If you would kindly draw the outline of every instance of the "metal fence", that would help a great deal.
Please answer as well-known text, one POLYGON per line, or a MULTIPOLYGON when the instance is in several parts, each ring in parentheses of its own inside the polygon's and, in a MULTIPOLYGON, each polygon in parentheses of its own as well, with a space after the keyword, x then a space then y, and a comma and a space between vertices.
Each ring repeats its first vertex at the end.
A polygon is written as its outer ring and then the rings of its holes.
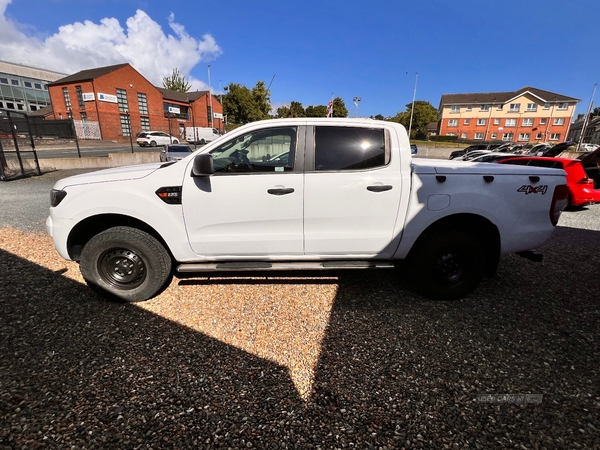
POLYGON ((33 139, 34 133, 32 125, 27 115, 9 110, 0 110, 0 181, 5 181, 32 175, 41 175, 39 163, 33 139), (2 143, 3 139, 6 142, 12 142, 11 149, 5 149, 2 143))

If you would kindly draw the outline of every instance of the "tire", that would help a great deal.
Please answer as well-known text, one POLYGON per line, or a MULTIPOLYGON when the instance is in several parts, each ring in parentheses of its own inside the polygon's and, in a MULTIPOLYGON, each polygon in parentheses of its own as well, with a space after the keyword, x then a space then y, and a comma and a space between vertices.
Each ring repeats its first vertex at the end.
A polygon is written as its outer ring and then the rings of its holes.
POLYGON ((150 142, 150 146, 152 147, 156 147, 157 145, 156 140, 155 142, 154 140, 150 142))
POLYGON ((101 232, 88 241, 82 251, 80 261, 80 270, 84 279, 91 288, 105 297, 110 298, 117 297, 128 302, 135 302, 147 300, 153 297, 163 289, 170 281, 172 276, 170 255, 161 243, 146 232, 131 227, 117 226, 101 232))
POLYGON ((205 139, 203 138, 202 138, 199 143, 201 145, 205 145, 206 143, 205 139))
POLYGON ((416 285, 416 289, 429 299, 438 300, 454 300, 464 297, 474 290, 482 280, 486 265, 486 253, 480 242, 468 233, 456 230, 438 232, 434 231, 417 244, 411 252, 408 263, 411 278, 416 285))
POLYGON ((171 142, 174 144, 179 144, 179 141, 176 139, 175 139, 171 142))

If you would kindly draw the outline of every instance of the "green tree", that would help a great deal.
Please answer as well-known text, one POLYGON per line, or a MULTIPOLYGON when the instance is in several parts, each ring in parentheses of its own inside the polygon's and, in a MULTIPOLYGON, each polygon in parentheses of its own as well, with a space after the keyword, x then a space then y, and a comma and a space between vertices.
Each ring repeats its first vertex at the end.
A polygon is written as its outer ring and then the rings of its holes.
POLYGON ((327 117, 327 107, 324 105, 313 106, 311 105, 306 108, 305 113, 306 113, 306 117, 327 117))
POLYGON ((409 126, 411 126, 411 133, 410 139, 425 139, 427 136, 427 125, 432 122, 437 122, 438 118, 438 110, 428 101, 417 100, 414 104, 414 112, 412 112, 412 127, 410 124, 412 106, 412 102, 406 105, 406 111, 402 111, 388 120, 403 124, 408 131, 409 126))
POLYGON ((269 118, 271 107, 269 93, 265 86, 264 82, 259 81, 252 90, 241 84, 231 83, 225 87, 226 94, 223 97, 223 110, 227 117, 229 123, 238 124, 243 124, 269 118))
POLYGON ((283 106, 278 108, 276 116, 279 118, 302 117, 307 117, 304 109, 301 103, 296 101, 291 101, 290 106, 283 106))
POLYGON ((335 97, 333 101, 333 117, 348 117, 348 111, 343 100, 339 97, 335 97))
POLYGON ((188 92, 191 86, 185 79, 183 76, 181 76, 177 68, 174 68, 171 76, 167 77, 163 77, 163 87, 167 89, 184 93, 188 92))

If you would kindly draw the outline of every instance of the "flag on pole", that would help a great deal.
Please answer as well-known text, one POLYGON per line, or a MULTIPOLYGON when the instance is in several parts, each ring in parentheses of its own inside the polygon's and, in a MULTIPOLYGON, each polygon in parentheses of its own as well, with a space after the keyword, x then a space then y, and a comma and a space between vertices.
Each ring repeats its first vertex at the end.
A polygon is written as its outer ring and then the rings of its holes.
POLYGON ((332 117, 333 111, 333 95, 327 106, 327 118, 332 117))

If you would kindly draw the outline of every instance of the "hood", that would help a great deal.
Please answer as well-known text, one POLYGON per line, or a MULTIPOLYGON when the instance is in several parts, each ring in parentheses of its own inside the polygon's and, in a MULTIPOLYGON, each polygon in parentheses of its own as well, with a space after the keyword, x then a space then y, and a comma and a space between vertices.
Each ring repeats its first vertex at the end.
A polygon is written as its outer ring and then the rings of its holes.
POLYGON ((66 187, 76 185, 98 183, 116 181, 122 181, 139 179, 149 175, 166 163, 150 163, 132 166, 126 166, 101 170, 97 171, 73 176, 62 179, 56 182, 54 189, 62 189, 66 187))

